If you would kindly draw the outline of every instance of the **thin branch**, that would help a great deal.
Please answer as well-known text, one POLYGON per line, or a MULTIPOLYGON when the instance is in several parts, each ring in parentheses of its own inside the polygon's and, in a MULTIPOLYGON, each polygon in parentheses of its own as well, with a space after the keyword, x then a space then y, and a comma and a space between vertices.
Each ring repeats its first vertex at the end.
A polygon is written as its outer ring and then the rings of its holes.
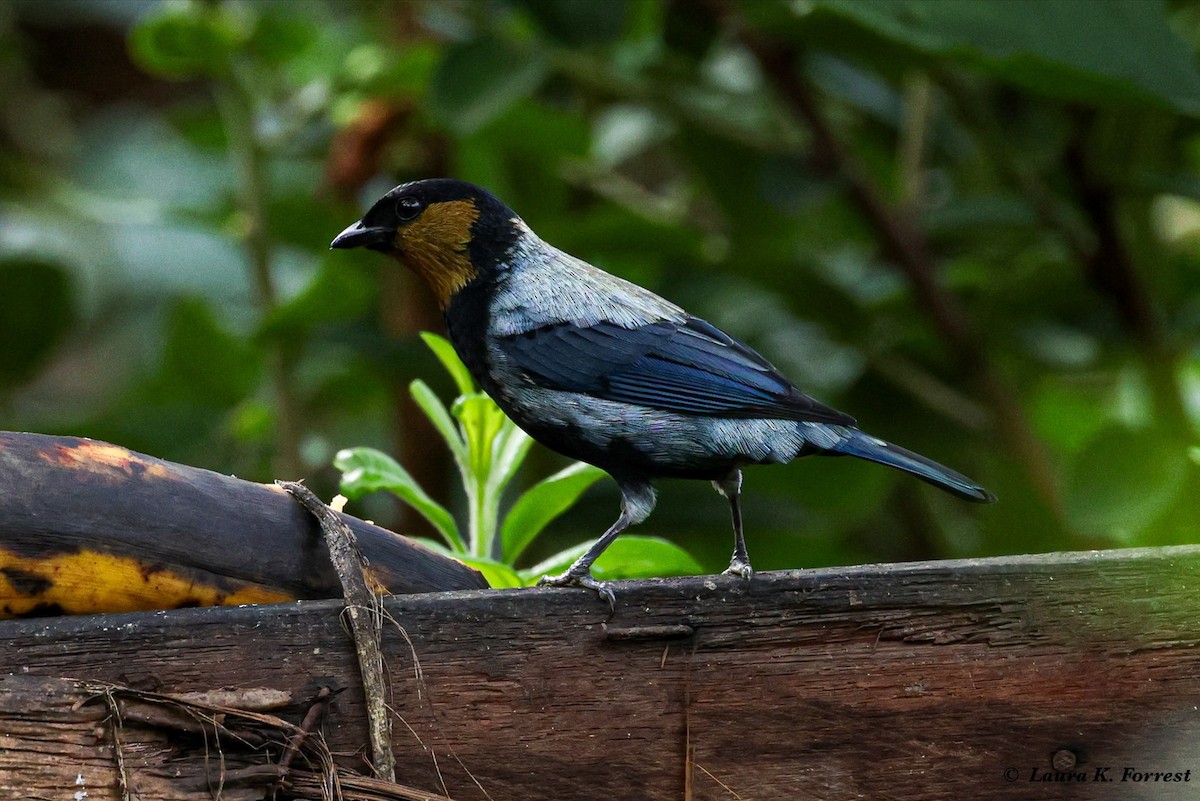
POLYGON ((936 279, 936 268, 923 234, 907 211, 890 207, 857 158, 836 135, 809 87, 794 68, 797 54, 792 48, 777 46, 747 32, 743 40, 787 104, 807 125, 812 135, 818 163, 829 164, 844 180, 851 199, 875 229, 887 255, 906 276, 920 305, 930 317, 961 363, 973 370, 984 360, 982 349, 970 328, 965 314, 953 296, 943 291, 936 279))
POLYGON ((990 107, 952 75, 940 75, 939 82, 971 124, 1004 178, 1020 189, 1045 227, 1057 233, 1079 264, 1088 283, 1112 304, 1125 329, 1141 353, 1158 416, 1187 437, 1192 429, 1176 374, 1179 353, 1168 343, 1157 312, 1121 232, 1113 186, 1099 179, 1088 164, 1083 143, 1078 135, 1066 152, 1065 169, 1078 203, 1081 220, 1063 210, 1068 202, 1054 193, 1037 173, 1007 143, 1004 132, 990 107))
POLYGON ((918 302, 962 369, 973 377, 995 417, 1000 440, 1007 445, 1023 467, 1043 502, 1061 517, 1061 503, 1057 479, 1046 450, 1034 434, 1014 392, 995 370, 958 300, 939 285, 936 266, 925 237, 909 210, 891 207, 860 162, 836 134, 807 83, 794 68, 798 54, 793 48, 772 43, 744 29, 740 37, 793 112, 809 126, 818 163, 830 164, 844 180, 851 199, 876 232, 885 253, 906 277, 918 302))
POLYGON ((966 429, 976 432, 984 431, 993 424, 992 414, 974 399, 939 379, 916 364, 897 354, 883 355, 868 354, 868 363, 871 370, 883 379, 900 388, 927 407, 966 429))
MULTIPOLYGON (((216 92, 217 103, 229 140, 229 148, 233 158, 239 209, 243 216, 242 241, 251 270, 257 308, 264 318, 278 305, 272 270, 272 246, 267 225, 266 205, 268 192, 264 151, 255 130, 253 100, 235 76, 219 85, 216 92)), ((299 448, 299 406, 292 376, 294 359, 283 342, 273 341, 267 344, 266 356, 276 411, 276 457, 274 471, 277 476, 297 477, 303 474, 299 448)))
POLYGON ((897 146, 897 161, 899 170, 902 204, 915 214, 925 200, 924 160, 934 108, 934 99, 931 80, 924 72, 916 72, 905 80, 903 115, 897 146))
POLYGON ((1091 231, 1065 209, 1066 204, 1049 187, 1035 169, 1014 151, 992 109, 981 97, 980 93, 964 83, 959 77, 948 73, 937 73, 938 84, 946 92, 990 156, 990 164, 999 170, 1001 178, 1016 186, 1030 204, 1035 214, 1045 227, 1057 234, 1076 259, 1086 260, 1097 246, 1091 231))
POLYGON ((1117 200, 1112 185, 1096 175, 1089 165, 1081 132, 1068 147, 1065 160, 1066 170, 1095 238, 1095 247, 1081 259, 1085 277, 1096 291, 1111 302, 1123 326, 1141 352, 1157 416, 1183 437, 1190 439, 1191 425, 1176 376, 1178 354, 1168 345, 1158 314, 1122 233, 1116 207, 1117 200))
POLYGON ((1121 232, 1113 186, 1099 179, 1090 167, 1079 134, 1066 151, 1065 166, 1084 222, 1063 211, 1066 201, 1056 196, 1041 177, 1014 152, 990 107, 952 75, 940 75, 939 82, 972 125, 1005 179, 1020 189, 1045 227, 1059 234, 1095 290, 1112 303, 1123 326, 1142 353, 1155 406, 1160 416, 1186 436, 1192 429, 1175 373, 1179 356, 1167 341, 1157 312, 1121 232))

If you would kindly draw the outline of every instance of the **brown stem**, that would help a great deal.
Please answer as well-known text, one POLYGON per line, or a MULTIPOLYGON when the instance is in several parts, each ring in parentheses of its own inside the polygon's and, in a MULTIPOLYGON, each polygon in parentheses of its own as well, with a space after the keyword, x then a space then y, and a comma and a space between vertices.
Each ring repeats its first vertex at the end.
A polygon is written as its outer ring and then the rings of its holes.
POLYGON ((1081 259, 1086 280, 1101 295, 1111 302, 1122 324, 1142 354, 1157 418, 1185 437, 1190 435, 1191 425, 1175 375, 1178 356, 1168 344, 1156 310, 1121 231, 1113 186, 1095 174, 1088 162, 1082 134, 1072 141, 1065 154, 1066 169, 1084 214, 1095 236, 1095 246, 1081 259))
POLYGON ((902 203, 905 208, 916 210, 920 208, 925 199, 926 190, 924 177, 925 173, 924 159, 935 104, 931 81, 925 73, 914 73, 905 80, 904 110, 897 149, 897 160, 899 169, 902 203))
POLYGON ((1157 313, 1121 231, 1114 188, 1094 174, 1088 163, 1081 129, 1065 153, 1065 165, 1083 220, 1082 224, 1060 210, 1063 205, 1037 173, 1020 160, 1009 145, 997 120, 985 104, 951 75, 941 75, 939 81, 973 125, 1005 178, 1020 188, 1044 226, 1057 233, 1080 264, 1087 282, 1113 305, 1122 324, 1142 353, 1157 414, 1186 436, 1190 434, 1191 425, 1175 375, 1179 354, 1167 341, 1157 313))
POLYGON ((1092 233, 1080 222, 1065 212, 1064 204, 1047 185, 1038 172, 1015 153, 992 109, 980 96, 954 74, 938 73, 938 84, 952 99, 955 106, 975 133, 981 145, 989 151, 991 165, 998 169, 1000 178, 1016 186, 1024 196, 1042 225, 1056 233, 1074 256, 1082 261, 1094 251, 1096 244, 1092 233))
POLYGON ((786 103, 811 131, 818 162, 828 164, 843 178, 852 201, 876 231, 885 253, 906 277, 919 304, 963 370, 972 376, 994 414, 1000 438, 1024 467, 1039 496, 1056 513, 1062 512, 1057 480, 1045 449, 1034 434, 1014 393, 993 368, 960 303, 938 283, 936 266, 925 237, 908 210, 891 207, 861 164, 834 132, 810 88, 794 68, 797 54, 793 47, 779 46, 743 29, 742 39, 786 103))
MULTIPOLYGON (((229 140, 234 163, 239 207, 245 218, 243 244, 251 269, 256 303, 261 317, 266 317, 277 305, 272 268, 272 246, 268 229, 266 207, 267 193, 265 156, 254 129, 252 98, 234 77, 219 87, 217 93, 218 104, 229 140)), ((299 447, 301 434, 299 403, 293 381, 294 356, 285 343, 273 342, 266 346, 266 360, 275 401, 276 425, 275 459, 273 469, 276 476, 299 478, 304 472, 299 447)))
POLYGON ((412 110, 395 102, 373 99, 364 102, 358 117, 333 135, 330 144, 324 170, 323 190, 331 192, 341 200, 350 202, 367 181, 380 172, 386 148, 397 129, 402 127, 412 110))

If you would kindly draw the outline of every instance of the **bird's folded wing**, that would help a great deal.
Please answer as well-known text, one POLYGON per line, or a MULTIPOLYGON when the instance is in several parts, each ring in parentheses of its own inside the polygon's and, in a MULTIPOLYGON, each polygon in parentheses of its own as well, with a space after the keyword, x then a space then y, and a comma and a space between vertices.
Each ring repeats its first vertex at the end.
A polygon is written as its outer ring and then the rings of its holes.
POLYGON ((600 398, 693 415, 780 418, 854 426, 854 418, 823 405, 800 391, 759 354, 703 320, 690 318, 683 322, 664 321, 629 329, 607 321, 584 327, 566 323, 546 326, 500 339, 497 343, 508 363, 522 371, 526 377, 544 388, 576 392, 600 398))

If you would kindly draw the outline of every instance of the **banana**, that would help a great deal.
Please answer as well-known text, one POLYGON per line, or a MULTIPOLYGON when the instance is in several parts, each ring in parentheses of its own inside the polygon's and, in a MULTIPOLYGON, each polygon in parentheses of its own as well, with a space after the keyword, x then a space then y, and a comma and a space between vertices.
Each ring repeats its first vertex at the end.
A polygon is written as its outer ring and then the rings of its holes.
MULTIPOLYGON (((117 612, 342 597, 316 521, 284 490, 154 458, 97 440, 0 431, 0 618, 117 612)), ((368 580, 379 593, 414 593, 487 587, 477 571, 380 527, 345 515, 368 565, 368 580)))

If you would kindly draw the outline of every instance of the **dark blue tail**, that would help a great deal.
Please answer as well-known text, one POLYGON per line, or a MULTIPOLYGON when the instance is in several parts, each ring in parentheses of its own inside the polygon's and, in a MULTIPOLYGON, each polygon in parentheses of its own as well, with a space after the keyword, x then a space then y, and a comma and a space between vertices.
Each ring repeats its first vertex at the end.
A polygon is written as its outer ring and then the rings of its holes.
POLYGON ((902 470, 963 499, 981 503, 995 502, 995 496, 978 484, 963 475, 914 452, 876 438, 856 429, 848 429, 849 435, 828 449, 826 453, 850 455, 902 470))

